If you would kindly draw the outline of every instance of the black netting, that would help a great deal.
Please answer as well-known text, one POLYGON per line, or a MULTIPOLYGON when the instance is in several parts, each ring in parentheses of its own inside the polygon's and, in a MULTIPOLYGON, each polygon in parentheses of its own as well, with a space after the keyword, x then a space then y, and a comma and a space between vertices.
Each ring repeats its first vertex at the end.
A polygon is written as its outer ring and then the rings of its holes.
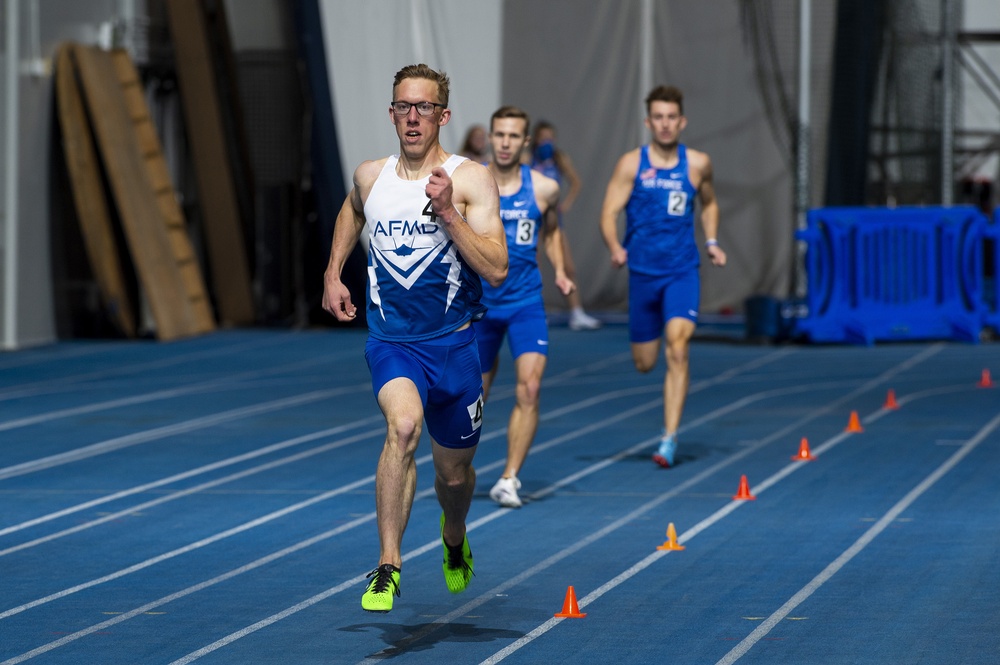
MULTIPOLYGON (((867 204, 925 204, 941 202, 943 103, 942 35, 943 13, 941 0, 899 0, 885 4, 885 21, 876 87, 870 117, 872 130, 870 135, 867 204)), ((960 23, 961 3, 951 3, 953 26, 960 23)), ((960 100, 957 74, 953 76, 952 97, 956 106, 960 100)))

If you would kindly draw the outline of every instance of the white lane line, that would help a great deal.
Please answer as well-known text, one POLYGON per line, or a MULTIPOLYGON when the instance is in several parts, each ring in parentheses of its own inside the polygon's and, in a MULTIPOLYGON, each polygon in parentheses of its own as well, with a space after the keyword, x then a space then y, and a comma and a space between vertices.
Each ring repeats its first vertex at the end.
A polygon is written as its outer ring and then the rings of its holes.
MULTIPOLYGON (((657 550, 593 591, 578 600, 578 606, 582 609, 594 602, 602 596, 633 577, 669 553, 669 551, 657 550)), ((494 665, 549 631, 564 620, 553 617, 537 627, 519 639, 480 663, 480 665, 494 665)), ((677 539, 679 544, 684 544, 723 519, 746 503, 739 500, 733 500, 711 515, 685 531, 677 539)), ((801 462, 793 462, 752 488, 751 492, 756 495, 761 494, 781 480, 797 470, 805 467, 801 462)), ((853 435, 845 431, 827 440, 812 450, 815 456, 819 456, 853 435)), ((968 390, 967 384, 940 389, 936 389, 908 396, 907 401, 949 392, 960 392, 968 390)), ((894 411, 881 409, 863 419, 866 423, 875 421, 894 411)))
MULTIPOLYGON (((0 529, 0 536, 6 535, 101 505, 194 477, 318 439, 339 434, 349 430, 382 420, 382 415, 377 415, 340 426, 289 439, 261 448, 141 485, 136 486, 95 499, 68 507, 36 518, 0 529)), ((140 506, 134 506, 115 514, 136 512, 140 506)), ((365 435, 382 432, 384 428, 366 431, 365 435)), ((0 557, 6 552, 0 550, 0 557)), ((168 495, 167 500, 176 495, 168 495)))
MULTIPOLYGON (((203 589, 303 548, 339 534, 374 519, 374 512, 348 523, 217 577, 148 604, 40 647, 0 664, 5 665, 24 661, 114 624, 124 621, 179 598, 203 589)), ((280 513, 285 514, 327 498, 322 495, 230 530, 108 575, 0 613, 0 619, 13 615, 91 587, 115 579, 218 540, 274 518, 280 513)), ((301 610, 333 594, 353 586, 364 580, 365 576, 361 575, 339 585, 300 604, 301 610)), ((607 426, 632 417, 643 411, 660 406, 662 399, 657 399, 606 419, 607 426)), ((583 401, 581 409, 597 399, 603 401, 619 394, 626 396, 644 391, 660 391, 661 387, 657 385, 617 391, 583 401)), ((740 368, 732 368, 714 379, 699 382, 696 389, 702 389, 740 373, 740 368)), ((778 352, 746 363, 745 368, 756 368, 782 357, 788 353, 778 352)), ((469 525, 469 530, 508 513, 504 508, 469 525)), ((649 439, 614 457, 622 459, 653 443, 656 439, 649 439)), ((406 555, 407 559, 422 554, 440 545, 437 541, 432 541, 406 555)), ((374 480, 374 475, 335 490, 329 494, 340 493, 374 480)), ((484 471, 502 466, 504 459, 500 459, 480 469, 484 471)), ((417 493, 415 499, 427 498, 434 493, 434 488, 417 493)), ((581 434, 592 431, 596 426, 592 424, 579 429, 581 434)), ((591 467, 593 473, 605 467, 607 463, 597 463, 591 467)), ((536 497, 554 491, 554 487, 541 490, 536 497)), ((753 450, 747 449, 734 457, 733 461, 753 450)), ((559 438, 560 441, 573 439, 572 433, 559 438)), ((553 444, 549 443, 535 447, 538 451, 553 444)), ((730 411, 730 406, 716 412, 720 414, 730 411)), ((578 473, 572 476, 575 480, 587 474, 578 473)), ((432 457, 428 455, 421 461, 429 461, 432 457)))
MULTIPOLYGON (((13 399, 48 392, 74 388, 79 382, 111 376, 154 370, 203 359, 241 353, 253 348, 272 345, 281 340, 270 337, 266 337, 261 339, 218 347, 211 347, 201 351, 197 351, 151 361, 141 362, 129 365, 118 365, 90 372, 36 381, 31 383, 15 385, 0 390, 0 401, 13 399)), ((53 358, 58 361, 62 358, 53 358)))
MULTIPOLYGON (((319 438, 338 433, 372 422, 383 421, 380 414, 356 422, 284 441, 201 467, 73 506, 15 525, 0 529, 1 536, 43 523, 151 489, 208 472, 319 438)), ((542 422, 588 407, 603 400, 603 398, 590 398, 542 414, 540 418, 542 422)), ((659 387, 641 387, 606 394, 610 396, 622 396, 658 391, 659 387)), ((59 533, 56 538, 109 521, 106 517, 59 533)), ((482 442, 504 435, 507 431, 505 427, 483 435, 482 442)), ((143 504, 116 512, 118 516, 139 510, 150 505, 143 504)), ((166 501, 192 493, 186 490, 167 496, 166 501)), ((417 464, 422 465, 432 460, 429 454, 417 459, 417 464)), ((384 432, 384 427, 367 431, 365 435, 376 435, 384 432)), ((38 544, 55 539, 51 536, 38 539, 30 544, 38 544)), ((25 547, 18 546, 9 550, 0 550, 0 556, 25 547)), ((603 367, 605 360, 590 364, 594 368, 603 367)), ((692 391, 706 388, 710 383, 692 387, 692 391)), ((570 373, 574 375, 580 371, 575 367, 570 373)), ((500 399, 506 395, 498 395, 494 399, 500 399)), ((508 396, 514 395, 512 387, 508 396)), ((263 471, 267 467, 255 467, 263 471)), ((161 499, 158 503, 166 502, 161 499)))
POLYGON ((317 401, 348 392, 356 391, 361 386, 367 386, 371 384, 359 384, 351 387, 314 391, 294 396, 238 408, 114 438, 65 452, 6 467, 0 469, 0 480, 27 474, 78 461, 124 448, 245 418, 317 401))
MULTIPOLYGON (((291 455, 232 474, 116 511, 95 519, 0 550, 0 557, 33 547, 104 524, 135 513, 294 462, 300 461, 370 437, 380 435, 385 431, 381 426, 350 437, 291 455)), ((98 499, 2 530, 0 535, 25 528, 113 500, 184 478, 203 473, 207 467, 198 469, 98 499)), ((331 431, 306 436, 240 456, 239 462, 281 448, 317 438, 331 431)), ((542 444, 536 449, 544 450, 600 428, 595 425, 585 427, 542 444)), ((602 397, 584 401, 559 410, 559 415, 587 408, 599 401, 603 403, 610 398, 607 394, 602 397)), ((659 392, 660 386, 624 390, 613 398, 627 397, 644 392, 659 392)), ((419 466, 431 462, 433 457, 428 454, 416 460, 419 466)), ((483 441, 502 435, 506 430, 500 430, 483 437, 483 441)), ((216 463, 208 466, 216 469, 236 462, 226 459, 225 463, 216 463)), ((479 469, 485 471, 498 467, 498 461, 479 469)), ((641 408, 646 410, 659 404, 655 399, 641 408)), ((371 417, 367 421, 382 420, 380 415, 371 417)), ((313 504, 305 502, 297 505, 303 508, 313 504)), ((350 483, 351 489, 356 489, 355 483, 350 483)), ((0 614, 0 619, 4 618, 7 614, 0 614)), ((539 498, 541 494, 535 493, 534 497, 539 498)), ((330 498, 336 494, 326 494, 330 498)), ((340 431, 346 428, 333 428, 340 431)))
MULTIPOLYGON (((244 470, 145 502, 100 517, 53 533, 0 550, 0 556, 4 556, 59 539, 157 506, 253 475, 312 457, 372 437, 373 431, 368 431, 244 470)), ((331 498, 337 490, 332 490, 323 496, 331 498)), ((303 508, 313 504, 306 502, 296 505, 303 508)), ((257 526, 264 523, 256 520, 250 524, 257 526)), ((375 430, 374 434, 380 434, 383 430, 375 430)), ((4 614, 0 614, 0 619, 4 618, 4 614)), ((228 535, 233 535, 239 532, 233 532, 228 535)), ((356 488, 353 483, 349 487, 356 488)))
POLYGON ((172 398, 184 395, 221 389, 234 390, 246 389, 247 385, 240 385, 238 382, 320 365, 338 360, 340 356, 328 356, 275 367, 254 370, 187 384, 122 398, 90 403, 0 422, 0 431, 7 431, 41 423, 46 423, 59 419, 172 398))
POLYGON ((957 451, 908 493, 888 511, 856 541, 812 580, 795 594, 720 660, 716 665, 730 665, 738 660, 773 629, 786 616, 805 601, 862 551, 911 505, 974 450, 985 438, 1000 426, 1000 415, 995 417, 957 451))
MULTIPOLYGON (((376 476, 371 475, 295 504, 294 504, 192 543, 132 565, 109 574, 74 586, 10 609, 0 613, 0 620, 92 587, 117 579, 165 561, 182 555, 259 526, 373 482, 376 476)), ((604 426, 608 426, 633 416, 642 411, 658 406, 660 401, 654 400, 644 405, 632 409, 607 419, 604 426)), ((415 499, 431 496, 435 491, 432 487, 416 494, 415 499)), ((576 437, 595 429, 595 425, 588 425, 575 433, 576 437)), ((484 471, 499 467, 505 461, 501 459, 481 469, 484 471)), ((360 520, 354 520, 351 524, 358 525, 375 517, 374 512, 360 520)), ((574 432, 560 437, 559 442, 574 438, 574 432)), ((420 459, 422 463, 430 462, 433 457, 429 454, 420 459)), ((627 397, 636 389, 623 391, 627 397)), ((339 533, 343 530, 335 530, 331 534, 339 533)), ((604 468, 598 464, 592 468, 604 468)))
MULTIPOLYGON (((0 665, 13 665, 42 654, 191 594, 212 586, 376 519, 374 511, 333 529, 256 560, 218 576, 161 598, 97 624, 68 635, 1 663, 0 665)), ((189 545, 96 579, 0 613, 0 620, 91 587, 116 579, 188 552, 283 515, 326 499, 327 495, 320 495, 309 500, 189 545)), ((357 585, 365 579, 365 575, 359 575, 299 604, 299 609, 303 609, 339 592, 357 585)), ((511 512, 505 509, 498 509, 492 514, 471 523, 467 528, 471 530, 511 512)), ((440 546, 440 542, 436 540, 404 555, 405 561, 440 546)), ((332 491, 328 495, 338 494, 374 481, 373 475, 332 491)), ((641 408, 637 407, 608 419, 610 425, 635 415, 641 408)), ((434 488, 429 488, 417 493, 415 500, 434 496, 434 488)), ((659 405, 659 400, 654 400, 644 407, 648 409, 659 405)), ((492 466, 499 468, 504 461, 499 459, 492 466)), ((284 617, 294 613, 285 610, 284 617)))

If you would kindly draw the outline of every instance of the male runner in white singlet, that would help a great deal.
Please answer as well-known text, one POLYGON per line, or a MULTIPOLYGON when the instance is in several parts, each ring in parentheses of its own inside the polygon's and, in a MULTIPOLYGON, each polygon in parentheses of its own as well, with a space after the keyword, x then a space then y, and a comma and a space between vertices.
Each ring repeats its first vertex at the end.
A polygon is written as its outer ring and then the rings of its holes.
POLYGON ((478 350, 471 322, 483 316, 481 278, 496 286, 506 278, 508 259, 495 181, 485 167, 444 151, 439 142, 439 130, 450 120, 448 77, 422 64, 402 68, 394 78, 389 116, 399 139, 400 154, 362 163, 354 172, 353 186, 337 218, 322 306, 343 322, 355 318, 357 309, 341 279, 342 268, 365 228, 369 237, 367 314, 369 337, 365 352, 379 406, 386 418, 387 434, 376 471, 376 504, 381 556, 362 597, 362 608, 375 612, 389 612, 399 591, 402 540, 417 485, 415 453, 424 422, 431 438, 437 496, 443 511, 441 519, 445 582, 452 593, 463 592, 471 578, 474 564, 464 525, 476 482, 472 462, 481 431, 483 400, 478 350))

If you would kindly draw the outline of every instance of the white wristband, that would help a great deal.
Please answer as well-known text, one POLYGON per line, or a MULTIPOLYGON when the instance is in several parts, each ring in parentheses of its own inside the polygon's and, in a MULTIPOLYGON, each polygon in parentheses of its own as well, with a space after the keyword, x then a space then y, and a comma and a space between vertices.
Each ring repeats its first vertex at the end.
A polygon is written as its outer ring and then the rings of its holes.
POLYGON ((708 247, 715 246, 719 246, 719 244, 717 240, 713 238, 714 239, 707 239, 705 242, 706 249, 708 247))

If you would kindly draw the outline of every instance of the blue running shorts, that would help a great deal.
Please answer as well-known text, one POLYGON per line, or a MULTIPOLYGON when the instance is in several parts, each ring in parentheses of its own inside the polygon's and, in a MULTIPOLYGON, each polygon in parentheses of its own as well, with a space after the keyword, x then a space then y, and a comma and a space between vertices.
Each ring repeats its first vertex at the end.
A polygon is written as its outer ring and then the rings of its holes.
POLYGON ((514 360, 526 352, 535 352, 546 356, 549 342, 546 316, 542 299, 537 299, 527 304, 510 307, 491 307, 483 318, 473 324, 478 344, 482 373, 488 373, 496 362, 505 334, 514 360))
POLYGON ((629 324, 630 342, 635 343, 649 342, 663 336, 666 323, 673 318, 684 318, 696 323, 700 301, 700 282, 697 267, 679 275, 655 276, 632 272, 629 275, 629 324))
POLYGON ((472 326, 441 337, 417 342, 400 343, 384 341, 369 337, 365 349, 365 357, 372 375, 373 390, 377 400, 381 388, 392 379, 404 377, 412 381, 420 394, 428 433, 438 444, 450 448, 470 448, 478 444, 481 433, 483 402, 482 379, 475 333, 472 326))

